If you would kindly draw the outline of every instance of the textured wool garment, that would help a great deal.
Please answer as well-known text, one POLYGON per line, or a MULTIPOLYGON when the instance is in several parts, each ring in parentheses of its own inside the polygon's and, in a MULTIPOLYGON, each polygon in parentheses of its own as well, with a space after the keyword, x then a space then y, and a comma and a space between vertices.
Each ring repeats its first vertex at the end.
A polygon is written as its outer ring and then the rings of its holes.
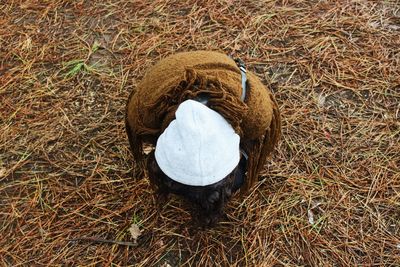
POLYGON ((279 139, 281 130, 280 113, 275 100, 271 93, 252 72, 247 72, 247 90, 245 100, 241 100, 242 87, 241 82, 241 73, 234 60, 224 54, 208 51, 178 53, 161 60, 157 64, 150 68, 135 90, 130 95, 126 109, 126 128, 134 158, 139 168, 144 168, 144 162, 143 143, 149 143, 155 145, 158 137, 175 117, 175 112, 180 103, 188 99, 193 99, 201 95, 207 94, 209 98, 207 106, 221 114, 232 126, 241 138, 241 148, 249 155, 245 185, 242 190, 247 191, 258 179, 258 175, 265 163, 267 157, 272 151, 279 139))

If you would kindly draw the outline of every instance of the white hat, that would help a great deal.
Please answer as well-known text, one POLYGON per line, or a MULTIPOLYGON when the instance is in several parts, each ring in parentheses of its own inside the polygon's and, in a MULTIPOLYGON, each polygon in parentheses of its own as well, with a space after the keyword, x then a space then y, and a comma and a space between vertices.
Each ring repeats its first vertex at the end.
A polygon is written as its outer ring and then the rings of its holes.
POLYGON ((204 186, 216 183, 224 178, 233 171, 238 164, 240 159, 239 136, 232 127, 219 113, 196 101, 190 100, 186 100, 179 105, 175 115, 176 119, 172 121, 158 139, 155 150, 155 158, 161 170, 170 178, 182 184, 194 186, 204 186))

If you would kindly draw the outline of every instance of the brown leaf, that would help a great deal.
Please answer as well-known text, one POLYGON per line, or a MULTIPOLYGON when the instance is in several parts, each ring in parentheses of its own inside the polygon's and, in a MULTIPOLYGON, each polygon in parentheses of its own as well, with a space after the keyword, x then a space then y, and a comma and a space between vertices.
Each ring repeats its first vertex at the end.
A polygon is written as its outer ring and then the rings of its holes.
POLYGON ((131 234, 132 238, 136 241, 139 236, 141 235, 141 231, 138 226, 139 225, 134 224, 133 223, 129 229, 128 229, 131 234))
POLYGON ((7 170, 4 168, 0 167, 0 178, 2 178, 6 176, 6 174, 7 170))

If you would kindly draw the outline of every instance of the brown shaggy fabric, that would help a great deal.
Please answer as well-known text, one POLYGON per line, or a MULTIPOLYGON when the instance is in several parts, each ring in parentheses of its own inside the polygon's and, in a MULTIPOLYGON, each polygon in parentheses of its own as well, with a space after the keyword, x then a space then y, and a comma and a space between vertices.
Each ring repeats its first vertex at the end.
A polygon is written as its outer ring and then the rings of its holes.
POLYGON ((280 114, 275 100, 271 93, 252 72, 247 72, 247 89, 245 101, 240 100, 242 91, 241 80, 241 73, 234 60, 224 54, 207 51, 195 51, 176 54, 161 60, 148 71, 129 98, 126 111, 126 128, 134 158, 139 168, 143 168, 144 155, 142 145, 147 142, 155 145, 156 141, 159 136, 174 118, 176 110, 180 103, 188 99, 192 99, 202 94, 209 95, 208 106, 221 114, 233 127, 241 137, 241 147, 249 155, 246 183, 243 189, 247 190, 257 181, 259 172, 263 167, 267 157, 275 146, 280 136, 281 128, 280 114))

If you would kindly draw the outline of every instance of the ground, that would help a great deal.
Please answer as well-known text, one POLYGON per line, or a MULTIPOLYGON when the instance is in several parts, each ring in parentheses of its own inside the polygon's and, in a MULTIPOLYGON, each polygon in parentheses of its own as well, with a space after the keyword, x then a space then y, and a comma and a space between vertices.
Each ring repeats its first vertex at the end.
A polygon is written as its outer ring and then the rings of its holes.
POLYGON ((79 265, 138 266, 399 266, 400 261, 400 1, 322 0, 231 1, 227 0, 189 1, 110 1, 11 1, 0 2, 0 230, 0 266, 79 265), (273 92, 279 104, 283 120, 282 139, 261 175, 260 181, 247 196, 235 198, 226 209, 227 218, 214 228, 204 230, 193 228, 185 204, 174 197, 158 212, 147 178, 137 177, 124 128, 124 111, 127 98, 149 66, 171 53, 197 49, 215 50, 240 57, 273 92), (130 242, 134 241, 128 230, 134 222, 142 232, 135 246, 76 240, 84 236, 130 242))

